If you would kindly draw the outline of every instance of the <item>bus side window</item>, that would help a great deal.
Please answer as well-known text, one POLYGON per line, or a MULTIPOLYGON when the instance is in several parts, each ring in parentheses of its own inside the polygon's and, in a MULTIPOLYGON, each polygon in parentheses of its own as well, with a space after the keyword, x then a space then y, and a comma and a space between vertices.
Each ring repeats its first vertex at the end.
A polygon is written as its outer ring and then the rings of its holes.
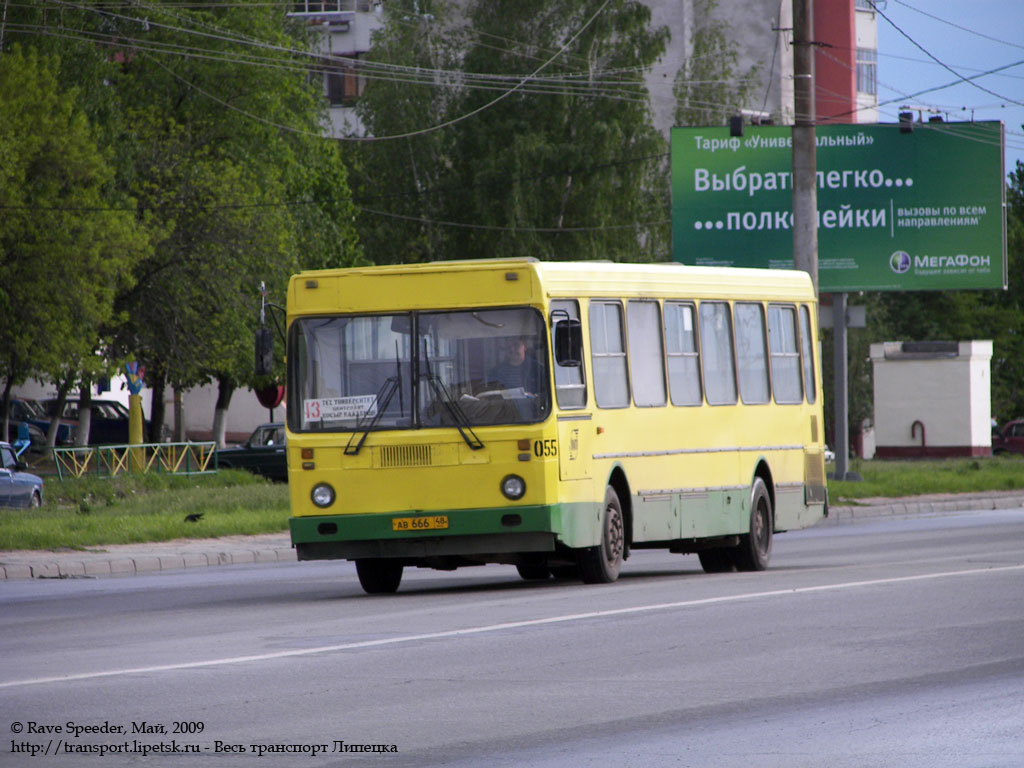
POLYGON ((795 307, 772 305, 769 308, 769 334, 773 385, 776 402, 782 404, 794 404, 803 402, 803 394, 801 382, 800 357, 798 349, 795 307))
POLYGON ((634 401, 637 406, 662 406, 666 404, 665 380, 661 322, 658 302, 649 300, 634 300, 627 303, 627 323, 629 347, 628 357, 634 401))
POLYGON ((749 404, 761 404, 768 403, 770 398, 767 357, 765 349, 765 327, 763 307, 760 303, 744 303, 735 304, 734 313, 740 392, 743 402, 749 404))
POLYGON ((736 404, 737 400, 730 307, 727 302, 704 301, 699 304, 701 356, 707 400, 710 405, 736 404))
MULTIPOLYGON (((579 366, 565 367, 555 364, 554 369, 556 401, 559 407, 565 409, 585 408, 587 401, 587 396, 584 367, 584 363, 582 359, 579 366)), ((565 312, 570 319, 579 320, 579 306, 577 300, 558 300, 551 302, 550 309, 552 313, 556 311, 565 312)), ((555 348, 555 341, 553 335, 554 324, 552 321, 552 337, 551 348, 555 348)))
POLYGON ((801 305, 800 309, 801 319, 801 345, 806 396, 807 402, 813 404, 816 400, 816 383, 813 352, 813 339, 811 333, 811 326, 808 305, 801 305))
POLYGON ((667 361, 671 401, 674 405, 681 406, 701 405, 703 401, 700 373, 700 366, 693 304, 688 303, 666 302, 664 306, 664 319, 667 361))
POLYGON ((628 407, 630 403, 626 355, 623 336, 622 307, 618 302, 591 301, 589 313, 592 363, 596 402, 599 407, 606 408, 628 407))

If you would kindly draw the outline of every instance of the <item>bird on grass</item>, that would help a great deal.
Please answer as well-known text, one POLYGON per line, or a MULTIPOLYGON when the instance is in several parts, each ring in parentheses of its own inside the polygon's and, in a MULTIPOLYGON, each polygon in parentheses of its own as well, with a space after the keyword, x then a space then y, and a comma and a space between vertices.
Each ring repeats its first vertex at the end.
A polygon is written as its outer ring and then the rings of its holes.
POLYGON ((191 513, 185 516, 184 521, 194 523, 198 522, 204 515, 204 513, 191 513))

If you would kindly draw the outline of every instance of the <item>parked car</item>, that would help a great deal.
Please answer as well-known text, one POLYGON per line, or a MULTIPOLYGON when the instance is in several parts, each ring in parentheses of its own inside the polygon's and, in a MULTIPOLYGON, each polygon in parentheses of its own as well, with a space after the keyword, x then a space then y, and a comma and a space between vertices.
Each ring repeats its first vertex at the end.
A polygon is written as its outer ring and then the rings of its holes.
MULTIPOLYGON (((89 436, 86 442, 90 445, 115 444, 127 444, 129 440, 129 410, 120 402, 115 400, 93 399, 91 403, 91 415, 89 436)), ((79 423, 80 402, 78 398, 68 398, 60 415, 62 419, 72 422, 77 427, 79 423)), ((47 413, 52 416, 57 402, 55 398, 41 401, 47 413)), ((148 422, 144 422, 144 436, 148 431, 148 422)))
POLYGON ((244 469, 276 481, 287 482, 287 462, 285 438, 285 428, 283 423, 268 423, 259 426, 244 443, 216 451, 218 469, 233 468, 244 469))
POLYGON ((0 441, 0 507, 37 507, 42 504, 43 496, 43 480, 36 475, 26 472, 27 464, 19 459, 10 443, 0 441))
MULTIPOLYGON (((39 430, 45 438, 52 419, 47 413, 45 408, 38 401, 21 398, 12 398, 11 403, 10 417, 11 421, 26 422, 39 430)), ((76 434, 75 423, 59 419, 55 441, 56 445, 70 445, 74 443, 76 434)), ((31 435, 33 450, 35 449, 35 436, 31 435)))
POLYGON ((993 428, 992 437, 992 454, 1009 453, 1024 454, 1024 419, 1016 419, 1008 422, 1000 429, 993 428))

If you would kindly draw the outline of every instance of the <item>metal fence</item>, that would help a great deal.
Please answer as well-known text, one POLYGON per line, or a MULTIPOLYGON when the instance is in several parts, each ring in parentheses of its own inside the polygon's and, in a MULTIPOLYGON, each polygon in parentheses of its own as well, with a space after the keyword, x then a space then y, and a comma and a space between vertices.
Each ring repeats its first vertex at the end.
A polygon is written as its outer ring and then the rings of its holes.
POLYGON ((80 478, 88 474, 104 477, 111 477, 129 472, 142 473, 152 472, 183 475, 212 474, 217 472, 216 442, 161 443, 136 445, 108 445, 53 449, 53 456, 59 478, 71 477, 80 478))

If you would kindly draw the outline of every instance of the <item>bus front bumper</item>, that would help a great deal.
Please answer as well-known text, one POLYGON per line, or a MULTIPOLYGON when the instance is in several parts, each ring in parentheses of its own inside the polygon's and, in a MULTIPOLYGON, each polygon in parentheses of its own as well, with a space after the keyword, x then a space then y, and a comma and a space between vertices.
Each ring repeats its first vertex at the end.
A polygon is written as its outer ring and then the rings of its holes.
POLYGON ((292 517, 289 521, 292 541, 299 560, 383 558, 400 558, 412 561, 446 557, 461 557, 490 562, 503 560, 502 554, 554 552, 559 538, 555 522, 559 515, 557 506, 524 506, 501 508, 379 514, 352 514, 292 517), (443 527, 421 528, 426 525, 443 527))

